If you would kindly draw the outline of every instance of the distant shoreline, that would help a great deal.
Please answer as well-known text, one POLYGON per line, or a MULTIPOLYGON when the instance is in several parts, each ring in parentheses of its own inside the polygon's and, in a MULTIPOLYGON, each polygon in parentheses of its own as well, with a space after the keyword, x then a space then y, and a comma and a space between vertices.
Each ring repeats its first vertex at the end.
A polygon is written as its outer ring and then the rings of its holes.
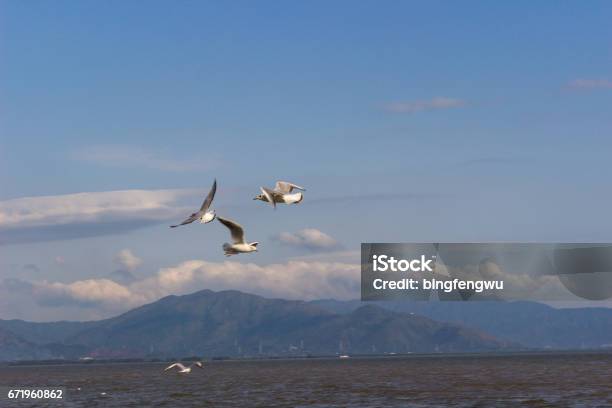
MULTIPOLYGON (((602 350, 590 349, 588 350, 532 350, 510 351, 480 352, 434 353, 408 353, 386 354, 366 354, 348 355, 352 360, 377 359, 440 358, 495 358, 529 356, 542 356, 587 355, 612 355, 612 350, 602 350)), ((0 367, 43 366, 65 366, 84 365, 141 364, 162 364, 172 361, 192 361, 200 358, 191 356, 183 358, 153 359, 136 358, 132 359, 113 359, 71 360, 31 360, 4 362, 0 362, 0 367)), ((286 356, 254 357, 215 357, 203 360, 209 363, 232 362, 255 362, 321 360, 339 360, 346 361, 346 359, 340 359, 338 355, 315 355, 311 356, 302 356, 290 357, 286 356)))

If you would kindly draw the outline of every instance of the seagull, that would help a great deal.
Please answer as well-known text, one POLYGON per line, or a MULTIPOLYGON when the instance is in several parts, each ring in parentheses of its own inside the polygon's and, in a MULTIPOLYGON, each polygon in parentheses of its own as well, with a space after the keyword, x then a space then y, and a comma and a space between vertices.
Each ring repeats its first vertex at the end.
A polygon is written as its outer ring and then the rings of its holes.
POLYGON ((203 224, 208 223, 214 220, 216 216, 214 210, 210 211, 209 212, 209 208, 212 202, 215 195, 217 184, 216 179, 215 179, 212 187, 198 212, 192 214, 185 220, 181 223, 176 225, 171 225, 170 228, 174 228, 183 225, 189 224, 197 220, 198 220, 203 224))
POLYGON ((283 181, 277 181, 273 190, 265 187, 260 187, 261 193, 252 199, 271 203, 276 208, 276 203, 295 204, 300 203, 303 199, 303 194, 300 192, 293 193, 294 188, 302 191, 306 191, 304 188, 292 183, 283 181))
POLYGON ((181 362, 174 363, 164 369, 164 371, 167 371, 175 367, 179 369, 178 373, 189 373, 192 371, 192 367, 204 368, 203 367, 203 365, 199 360, 188 367, 184 366, 181 362))
POLYGON ((230 231, 233 242, 233 244, 225 243, 223 244, 223 248, 225 256, 229 256, 241 253, 247 253, 257 251, 258 242, 247 243, 244 238, 244 231, 242 226, 238 224, 233 221, 221 217, 217 217, 218 221, 227 227, 230 231))

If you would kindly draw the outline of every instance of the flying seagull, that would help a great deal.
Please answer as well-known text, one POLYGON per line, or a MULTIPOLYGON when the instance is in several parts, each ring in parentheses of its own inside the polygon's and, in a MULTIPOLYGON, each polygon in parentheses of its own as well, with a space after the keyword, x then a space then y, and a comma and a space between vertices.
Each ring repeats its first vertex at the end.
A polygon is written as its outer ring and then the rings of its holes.
POLYGON ((192 214, 185 220, 181 223, 176 225, 171 225, 170 228, 174 228, 183 225, 189 224, 197 220, 204 224, 210 222, 214 220, 216 215, 214 210, 210 211, 209 212, 209 208, 212 202, 215 195, 217 184, 216 179, 215 179, 212 187, 198 212, 192 214))
POLYGON ((238 224, 233 221, 221 217, 217 217, 218 221, 227 227, 230 231, 233 244, 225 243, 223 244, 223 248, 225 256, 229 256, 234 255, 241 253, 247 253, 257 251, 258 242, 247 243, 244 238, 244 231, 242 226, 238 224))
POLYGON ((252 199, 271 203, 276 208, 276 203, 295 204, 300 203, 303 199, 303 194, 300 192, 293 193, 294 189, 306 191, 304 188, 292 183, 283 181, 277 181, 273 190, 265 187, 260 187, 261 193, 252 199))
POLYGON ((172 369, 176 367, 179 370, 178 373, 189 373, 192 371, 192 367, 204 368, 203 367, 203 365, 199 360, 188 367, 184 366, 181 362, 174 363, 164 369, 164 371, 167 371, 172 369))

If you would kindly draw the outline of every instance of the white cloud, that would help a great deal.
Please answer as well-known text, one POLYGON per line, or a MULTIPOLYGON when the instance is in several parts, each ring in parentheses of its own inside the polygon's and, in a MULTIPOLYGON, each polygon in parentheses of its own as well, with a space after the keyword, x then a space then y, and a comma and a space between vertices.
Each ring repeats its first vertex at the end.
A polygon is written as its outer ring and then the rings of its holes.
POLYGON ((310 250, 331 250, 339 248, 339 243, 333 238, 327 234, 319 230, 312 228, 306 228, 294 233, 284 232, 273 237, 273 239, 278 241, 286 245, 303 248, 310 250))
POLYGON ((196 288, 200 289, 207 288, 214 290, 237 289, 266 296, 296 299, 315 299, 325 297, 348 299, 359 296, 360 268, 358 264, 351 264, 332 262, 289 261, 285 263, 261 266, 251 263, 230 262, 216 263, 201 261, 186 261, 174 267, 161 269, 156 277, 143 280, 131 286, 136 293, 144 294, 149 298, 157 298, 170 293, 190 293, 196 288))
POLYGON ((396 102, 385 105, 385 111, 396 113, 414 113, 422 111, 436 110, 463 107, 466 103, 464 100, 446 97, 435 97, 429 100, 421 100, 402 102, 396 102))
POLYGON ((0 201, 0 228, 5 228, 54 225, 88 221, 99 221, 105 218, 119 218, 128 216, 137 218, 158 219, 174 214, 176 208, 172 206, 180 196, 186 194, 185 190, 159 190, 155 191, 139 190, 124 190, 126 191, 90 192, 53 196, 29 197, 0 201))
POLYGON ((133 254, 130 249, 124 249, 115 254, 114 261, 118 267, 122 270, 129 271, 127 272, 132 272, 142 264, 142 259, 133 254))
POLYGON ((133 295, 128 288, 113 281, 108 279, 87 279, 89 280, 76 281, 69 284, 54 282, 55 283, 41 282, 32 284, 32 295, 39 304, 49 306, 57 306, 74 305, 90 307, 95 306, 101 306, 114 309, 123 305, 137 305, 139 301, 144 301, 144 299, 135 299, 133 295))
POLYGON ((211 157, 189 157, 173 158, 165 154, 144 149, 140 147, 120 145, 103 145, 99 146, 91 146, 79 149, 70 154, 72 158, 80 161, 89 162, 108 167, 149 169, 173 172, 206 171, 218 166, 217 160, 211 157))
POLYGON ((360 264, 333 262, 307 261, 289 261, 285 263, 261 266, 253 263, 230 262, 208 262, 201 260, 184 261, 176 266, 160 269, 156 275, 141 279, 129 284, 121 284, 109 279, 90 279, 65 283, 44 281, 31 283, 22 281, 6 280, 0 286, 10 285, 11 292, 19 291, 28 295, 18 297, 23 301, 34 300, 39 306, 60 307, 72 306, 86 309, 97 308, 101 315, 109 316, 159 299, 170 294, 181 295, 203 289, 220 290, 234 289, 269 297, 306 300, 324 298, 353 299, 359 296, 360 286, 360 264))
POLYGON ((126 191, 89 192, 52 196, 29 197, 0 201, 0 231, 2 235, 1 243, 26 242, 31 241, 61 239, 106 234, 136 228, 171 219, 181 215, 186 209, 179 207, 179 200, 185 197, 193 196, 196 192, 191 190, 124 190, 126 191))
POLYGON ((577 79, 570 82, 569 85, 571 88, 578 89, 583 89, 587 90, 592 89, 612 89, 612 80, 602 78, 600 79, 577 79))

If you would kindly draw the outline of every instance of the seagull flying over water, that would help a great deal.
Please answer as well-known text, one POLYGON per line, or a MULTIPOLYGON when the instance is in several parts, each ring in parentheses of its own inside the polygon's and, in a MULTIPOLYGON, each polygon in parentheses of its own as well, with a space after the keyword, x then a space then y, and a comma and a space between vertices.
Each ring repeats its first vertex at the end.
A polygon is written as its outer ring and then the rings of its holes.
POLYGON ((189 224, 197 220, 201 223, 205 224, 210 222, 214 220, 216 215, 214 210, 210 211, 209 212, 209 208, 212 202, 215 195, 217 184, 216 179, 215 179, 212 187, 198 212, 192 214, 185 220, 181 223, 176 225, 171 225, 170 228, 174 228, 183 225, 189 224))
POLYGON ((253 252, 257 251, 258 242, 254 242, 248 243, 245 240, 243 227, 231 220, 220 217, 217 217, 218 221, 227 227, 230 231, 233 244, 225 243, 223 245, 223 249, 226 256, 237 255, 235 254, 253 252))
POLYGON ((194 367, 203 368, 203 364, 199 361, 196 362, 187 367, 185 366, 181 363, 180 362, 174 363, 164 369, 164 371, 167 371, 173 368, 178 368, 178 373, 189 373, 192 371, 192 367, 194 367))
POLYGON ((293 193, 294 189, 306 191, 304 188, 292 183, 283 181, 277 181, 273 190, 265 187, 260 187, 260 189, 263 192, 252 199, 271 203, 276 208, 276 203, 295 204, 300 203, 303 199, 303 194, 300 192, 293 193))

